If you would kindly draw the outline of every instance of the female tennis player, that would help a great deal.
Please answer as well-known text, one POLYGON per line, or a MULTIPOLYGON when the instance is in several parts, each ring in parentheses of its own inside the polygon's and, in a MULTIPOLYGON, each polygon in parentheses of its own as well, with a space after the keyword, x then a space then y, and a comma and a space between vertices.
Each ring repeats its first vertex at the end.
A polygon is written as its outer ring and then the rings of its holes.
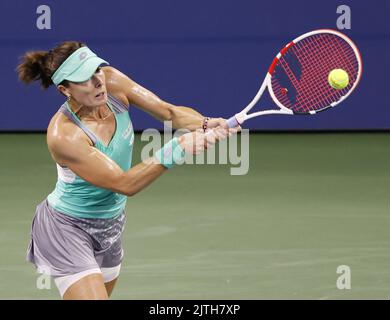
POLYGON ((239 129, 228 129, 225 120, 220 118, 212 119, 203 116, 191 108, 172 105, 162 100, 101 59, 83 43, 67 41, 49 51, 26 52, 17 68, 20 80, 27 83, 39 80, 45 89, 54 84, 67 99, 51 119, 47 131, 47 144, 52 157, 57 164, 58 180, 54 191, 37 206, 31 229, 31 239, 27 253, 27 260, 34 263, 40 273, 49 273, 53 278, 63 299, 108 299, 119 275, 123 254, 121 238, 125 222, 125 207, 127 199, 145 188, 178 162, 183 160, 186 153, 195 154, 203 151, 218 140, 223 139, 239 129), (134 136, 133 129, 128 110, 130 103, 162 121, 170 120, 174 128, 184 128, 192 131, 168 142, 150 158, 131 168, 132 151, 134 136), (203 133, 211 127, 214 134, 203 133))

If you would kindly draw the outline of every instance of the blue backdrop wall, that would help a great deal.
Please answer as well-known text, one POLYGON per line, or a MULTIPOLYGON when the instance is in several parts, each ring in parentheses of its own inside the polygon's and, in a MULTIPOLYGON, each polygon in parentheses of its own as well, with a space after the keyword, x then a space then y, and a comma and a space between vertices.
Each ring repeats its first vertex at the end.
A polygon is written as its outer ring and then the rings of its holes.
MULTIPOLYGON (((281 47, 300 34, 319 28, 336 28, 337 6, 344 4, 350 6, 352 13, 352 30, 343 30, 360 48, 364 63, 363 79, 358 88, 340 108, 311 117, 268 116, 247 121, 246 128, 269 130, 314 129, 379 129, 390 128, 390 106, 387 97, 389 91, 386 76, 390 70, 390 0, 370 1, 296 1, 228 0, 145 0, 140 1, 98 0, 93 1, 79 0, 56 1, 42 0, 1 0, 0 5, 2 16, 0 20, 0 86, 2 92, 0 106, 0 130, 45 130, 50 119, 64 100, 53 87, 43 92, 38 85, 26 86, 18 82, 15 71, 18 59, 26 50, 49 49, 63 40, 78 40, 86 42, 93 50, 123 72, 167 101, 180 105, 192 106, 205 115, 227 117, 237 112, 252 99, 263 79, 270 63, 281 47), (40 30, 36 27, 37 7, 43 3, 51 7, 51 30, 40 30)), ((161 127, 158 122, 135 108, 130 111, 136 129, 161 127)))

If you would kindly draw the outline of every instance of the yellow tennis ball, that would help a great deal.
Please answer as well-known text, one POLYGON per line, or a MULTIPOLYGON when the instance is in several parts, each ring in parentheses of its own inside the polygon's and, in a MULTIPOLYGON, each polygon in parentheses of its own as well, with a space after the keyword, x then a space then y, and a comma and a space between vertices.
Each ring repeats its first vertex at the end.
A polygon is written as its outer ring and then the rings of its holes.
POLYGON ((334 69, 329 73, 328 80, 329 84, 335 89, 339 90, 343 89, 348 86, 349 82, 349 78, 348 74, 345 70, 341 69, 334 69))

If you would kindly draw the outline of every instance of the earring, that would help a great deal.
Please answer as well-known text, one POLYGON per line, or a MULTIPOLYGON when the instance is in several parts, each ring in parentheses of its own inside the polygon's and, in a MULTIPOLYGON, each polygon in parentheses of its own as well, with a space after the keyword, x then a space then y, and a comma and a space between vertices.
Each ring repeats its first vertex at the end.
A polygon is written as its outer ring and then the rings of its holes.
POLYGON ((70 103, 71 99, 71 95, 67 96, 67 102, 70 103))

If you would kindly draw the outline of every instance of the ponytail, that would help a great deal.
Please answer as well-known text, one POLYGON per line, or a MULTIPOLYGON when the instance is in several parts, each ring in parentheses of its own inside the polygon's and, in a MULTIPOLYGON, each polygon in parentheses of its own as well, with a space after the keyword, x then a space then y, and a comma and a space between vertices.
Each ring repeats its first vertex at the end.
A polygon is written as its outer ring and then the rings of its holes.
MULTIPOLYGON (((74 41, 66 41, 49 51, 31 51, 27 52, 23 55, 19 64, 16 70, 18 74, 19 80, 27 84, 36 81, 40 81, 42 88, 46 89, 53 84, 51 77, 60 65, 75 51, 81 47, 85 46, 85 43, 74 41)), ((67 86, 67 82, 65 79, 62 84, 67 86)))
POLYGON ((45 89, 49 87, 52 83, 50 75, 50 71, 46 66, 49 55, 49 51, 31 51, 24 54, 20 63, 17 67, 17 71, 19 79, 24 83, 28 84, 34 81, 41 81, 41 86, 45 89))

